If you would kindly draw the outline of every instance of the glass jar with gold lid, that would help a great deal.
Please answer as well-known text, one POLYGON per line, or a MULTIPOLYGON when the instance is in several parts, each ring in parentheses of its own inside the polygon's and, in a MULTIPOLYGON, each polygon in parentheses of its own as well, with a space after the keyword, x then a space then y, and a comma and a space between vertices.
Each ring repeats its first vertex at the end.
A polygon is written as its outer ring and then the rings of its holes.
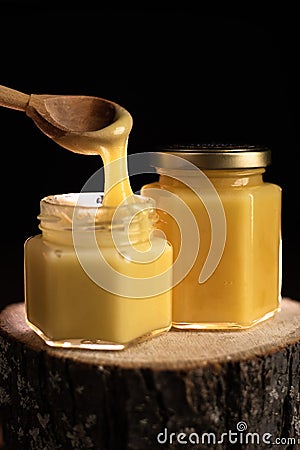
POLYGON ((182 329, 241 329, 250 327, 273 316, 280 309, 281 291, 281 187, 264 180, 263 176, 271 161, 271 150, 263 146, 251 145, 167 145, 155 153, 154 164, 160 180, 142 187, 141 194, 154 197, 160 216, 158 227, 162 229, 173 246, 174 256, 173 306, 172 321, 174 327, 182 329), (182 255, 192 261, 184 274, 180 270, 176 270, 176 259, 184 259, 182 255))

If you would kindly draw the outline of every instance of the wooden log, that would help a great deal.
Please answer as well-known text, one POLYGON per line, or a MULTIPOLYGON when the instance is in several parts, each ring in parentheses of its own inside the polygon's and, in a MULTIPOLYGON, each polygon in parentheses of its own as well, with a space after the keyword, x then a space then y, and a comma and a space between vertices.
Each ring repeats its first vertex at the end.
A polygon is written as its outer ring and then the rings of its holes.
POLYGON ((300 302, 283 298, 281 311, 273 318, 248 330, 231 332, 195 331, 172 331, 119 352, 59 349, 49 348, 24 322, 24 303, 9 304, 0 315, 0 401, 4 440, 8 450, 47 449, 145 450, 186 448, 227 449, 231 448, 244 449, 270 448, 279 449, 300 449, 300 302))

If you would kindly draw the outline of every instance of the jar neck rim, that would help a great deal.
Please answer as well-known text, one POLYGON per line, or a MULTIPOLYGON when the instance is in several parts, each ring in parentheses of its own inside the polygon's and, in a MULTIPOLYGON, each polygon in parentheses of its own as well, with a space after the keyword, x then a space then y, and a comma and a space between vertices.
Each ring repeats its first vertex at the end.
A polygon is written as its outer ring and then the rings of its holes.
POLYGON ((171 169, 157 168, 157 172, 160 176, 178 179, 180 181, 181 178, 195 177, 202 173, 210 178, 212 177, 216 178, 235 177, 243 177, 261 175, 266 172, 266 168, 262 167, 263 168, 256 168, 234 169, 199 169, 191 170, 171 169))
POLYGON ((111 232, 112 229, 117 232, 122 232, 130 227, 132 233, 144 227, 149 230, 157 221, 157 213, 155 207, 155 200, 149 197, 138 195, 133 195, 134 199, 122 204, 118 207, 108 207, 98 203, 99 193, 84 193, 80 203, 77 201, 80 194, 61 194, 54 196, 44 197, 40 202, 40 213, 38 217, 40 224, 39 226, 41 230, 62 230, 72 232, 74 229, 79 232, 111 232))

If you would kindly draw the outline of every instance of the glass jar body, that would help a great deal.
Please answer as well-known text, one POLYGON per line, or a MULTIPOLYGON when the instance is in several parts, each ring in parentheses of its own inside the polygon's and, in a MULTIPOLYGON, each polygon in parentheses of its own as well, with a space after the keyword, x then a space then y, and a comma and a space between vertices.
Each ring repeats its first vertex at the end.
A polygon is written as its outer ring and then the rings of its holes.
MULTIPOLYGON (((157 277, 164 271, 168 271, 172 264, 172 249, 168 243, 157 258, 147 262, 140 263, 131 259, 130 254, 131 247, 126 239, 122 242, 124 229, 116 224, 116 238, 121 237, 119 250, 116 246, 107 222, 97 220, 97 226, 92 228, 90 223, 80 227, 74 242, 74 230, 64 224, 66 205, 55 204, 55 213, 47 211, 47 198, 42 201, 44 210, 41 214, 42 234, 31 237, 25 243, 25 301, 27 322, 45 341, 48 345, 61 347, 117 350, 122 349, 132 343, 166 331, 171 327, 171 275, 166 274, 157 290, 157 295, 147 295, 143 287, 143 280, 157 277), (132 296, 132 285, 137 278, 140 283, 132 296), (64 219, 56 223, 54 217, 64 219), (107 278, 102 286, 103 277, 107 278), (102 258, 98 259, 100 250, 102 258)), ((149 229, 139 229, 139 224, 134 236, 134 246, 137 251, 144 252, 148 247, 149 229)), ((154 237, 151 244, 159 245, 161 237, 154 237)), ((70 204, 67 216, 74 206, 70 204)), ((86 206, 84 213, 91 214, 86 206)))
MULTIPOLYGON (((206 329, 230 329, 247 328, 272 316, 280 309, 281 291, 281 188, 275 184, 264 182, 262 176, 265 169, 249 169, 203 170, 202 172, 212 184, 222 204, 226 221, 226 237, 221 257, 214 271, 206 281, 199 283, 199 277, 211 247, 212 237, 212 226, 207 205, 212 200, 212 192, 203 192, 202 202, 190 187, 197 184, 198 171, 181 172, 180 181, 172 176, 165 168, 157 183, 152 183, 143 187, 140 193, 153 197, 160 209, 160 191, 169 191, 177 195, 190 209, 197 223, 200 239, 200 245, 195 262, 188 274, 173 288, 173 326, 177 328, 206 329)), ((173 246, 175 261, 179 252, 181 239, 180 230, 180 221, 186 221, 187 217, 179 217, 179 226, 169 214, 161 210, 159 214, 161 219, 158 225, 165 233, 173 246)), ((191 241, 183 251, 192 252, 196 244, 191 241)))

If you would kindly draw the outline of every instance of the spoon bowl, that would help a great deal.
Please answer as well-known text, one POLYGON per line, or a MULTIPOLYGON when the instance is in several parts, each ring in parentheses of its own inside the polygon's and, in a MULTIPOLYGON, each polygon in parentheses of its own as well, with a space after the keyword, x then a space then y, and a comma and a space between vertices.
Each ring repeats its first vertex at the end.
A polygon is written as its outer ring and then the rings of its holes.
POLYGON ((61 130, 67 133, 76 132, 97 131, 111 124, 114 120, 116 107, 112 102, 98 97, 80 96, 68 96, 64 95, 58 96, 45 96, 41 104, 41 96, 31 95, 29 103, 26 112, 28 116, 34 118, 38 121, 41 116, 41 109, 43 109, 43 120, 47 121, 61 130))

